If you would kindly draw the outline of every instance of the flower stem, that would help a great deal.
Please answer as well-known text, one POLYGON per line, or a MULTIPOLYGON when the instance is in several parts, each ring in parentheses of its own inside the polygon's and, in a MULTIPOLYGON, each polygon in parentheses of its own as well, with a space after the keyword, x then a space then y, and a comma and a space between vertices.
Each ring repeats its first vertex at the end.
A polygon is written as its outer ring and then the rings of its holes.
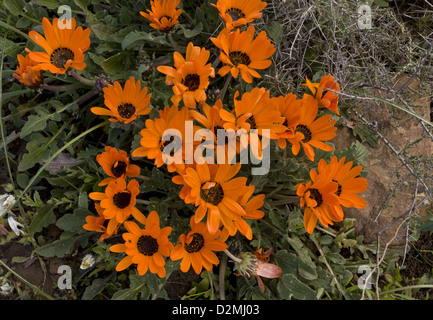
POLYGON ((169 32, 168 34, 167 32, 167 37, 170 43, 175 50, 175 51, 180 52, 182 51, 178 44, 176 42, 173 38, 171 32, 169 32))
POLYGON ((239 258, 235 256, 226 249, 225 251, 224 249, 224 253, 234 261, 238 263, 241 263, 242 261, 242 259, 239 259, 239 258))
POLYGON ((219 99, 220 99, 222 102, 226 93, 230 82, 232 78, 232 74, 230 73, 227 79, 226 80, 226 81, 223 88, 219 99))
POLYGON ((96 81, 88 79, 77 74, 74 69, 71 69, 70 74, 77 80, 83 84, 90 86, 94 86, 96 81))

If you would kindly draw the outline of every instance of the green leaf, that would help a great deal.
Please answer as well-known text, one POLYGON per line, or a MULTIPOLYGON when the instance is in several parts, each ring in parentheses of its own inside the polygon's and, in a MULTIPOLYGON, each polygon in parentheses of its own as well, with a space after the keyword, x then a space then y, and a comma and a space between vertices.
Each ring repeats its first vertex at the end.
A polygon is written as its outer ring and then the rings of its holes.
POLYGON ((17 16, 21 15, 23 12, 23 8, 25 4, 24 1, 16 0, 3 0, 3 5, 12 15, 17 16))
POLYGON ((91 300, 93 299, 104 290, 107 283, 111 283, 115 280, 116 274, 112 273, 109 277, 105 278, 98 278, 94 280, 90 286, 87 286, 83 294, 82 299, 83 300, 91 300))
POLYGON ((44 130, 47 125, 47 120, 51 118, 53 116, 52 115, 49 111, 42 107, 36 107, 35 110, 37 113, 37 115, 30 115, 26 123, 23 127, 20 133, 20 137, 21 139, 27 136, 36 131, 39 131, 44 130))
POLYGON ((360 165, 365 166, 369 152, 365 146, 358 141, 356 141, 352 143, 352 144, 349 148, 342 150, 337 150, 336 149, 335 154, 340 160, 343 156, 347 157, 345 159, 346 162, 353 161, 355 166, 360 165))
POLYGON ((81 243, 89 238, 93 234, 89 232, 76 236, 71 236, 57 240, 55 241, 40 247, 36 249, 36 253, 42 256, 47 257, 52 257, 56 256, 60 258, 64 257, 67 254, 71 253, 73 249, 76 242, 81 240, 81 243))
POLYGON ((118 291, 112 296, 112 300, 137 300, 139 294, 141 294, 142 298, 145 299, 150 295, 150 291, 148 287, 146 286, 146 282, 140 277, 136 275, 131 275, 129 276, 130 280, 130 288, 118 291))
POLYGON ((31 141, 27 143, 26 148, 28 152, 24 154, 18 166, 18 171, 23 171, 27 170, 31 168, 42 161, 49 156, 49 151, 48 147, 50 143, 50 139, 43 137, 40 133, 36 133, 31 135, 31 141))
POLYGON ((46 7, 51 10, 56 9, 59 7, 59 2, 58 4, 57 0, 34 0, 35 3, 42 6, 46 7))
POLYGON ((188 38, 192 38, 200 34, 203 30, 203 26, 201 22, 192 30, 185 28, 181 23, 180 26, 184 34, 185 38, 190 39, 188 38))
POLYGON ((130 59, 130 54, 127 52, 123 52, 116 54, 107 59, 100 63, 100 65, 108 75, 115 75, 125 70, 126 65, 130 59))
POLYGON ((92 31, 100 40, 105 41, 109 41, 112 34, 116 31, 114 28, 104 24, 95 24, 90 27, 92 31))
POLYGON ((372 132, 368 127, 367 125, 361 125, 352 129, 354 135, 360 137, 361 140, 366 142, 372 147, 377 149, 380 145, 379 144, 379 137, 372 132))
POLYGON ((64 215, 57 221, 56 226, 57 226, 63 230, 75 233, 81 233, 85 232, 85 229, 83 229, 83 226, 86 222, 85 218, 89 215, 93 214, 89 211, 85 209, 80 208, 76 208, 72 214, 66 214, 64 215))
POLYGON ((33 235, 38 232, 42 231, 42 229, 50 225, 55 222, 56 218, 56 217, 53 210, 54 206, 55 205, 47 204, 38 210, 34 216, 32 217, 32 221, 29 227, 29 231, 31 235, 33 235))
POLYGON ((138 46, 137 42, 150 42, 154 44, 161 45, 170 46, 170 45, 167 41, 165 36, 154 36, 150 33, 143 31, 134 31, 126 35, 126 36, 122 42, 122 50, 125 50, 132 47, 132 45, 138 46))
POLYGON ((284 29, 279 21, 272 21, 268 27, 267 30, 268 33, 270 38, 277 44, 279 44, 281 41, 284 35, 284 29))
POLYGON ((279 280, 277 287, 279 292, 282 299, 291 299, 292 297, 299 300, 316 300, 316 292, 305 284, 300 281, 292 274, 288 274, 281 277, 279 280))

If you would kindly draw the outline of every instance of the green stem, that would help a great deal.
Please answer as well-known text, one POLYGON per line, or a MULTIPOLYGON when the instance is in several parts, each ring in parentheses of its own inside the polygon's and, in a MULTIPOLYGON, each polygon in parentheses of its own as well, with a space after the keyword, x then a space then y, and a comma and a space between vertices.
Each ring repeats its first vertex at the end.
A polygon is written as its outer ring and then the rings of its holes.
POLYGON ((38 293, 42 296, 49 300, 56 300, 56 299, 43 291, 36 286, 32 284, 22 277, 8 266, 2 261, 0 259, 0 262, 4 268, 5 268, 21 281, 38 293))
POLYGON ((230 73, 225 83, 219 99, 220 99, 222 102, 226 93, 230 82, 232 78, 232 74, 230 73))
POLYGON ((433 127, 433 122, 431 122, 416 113, 401 106, 393 102, 383 98, 372 95, 355 89, 351 89, 349 90, 353 92, 361 95, 361 94, 379 101, 389 104, 394 107, 407 113, 415 117, 421 121, 433 127))
POLYGON ((428 288, 433 288, 433 285, 423 284, 425 285, 415 285, 403 287, 395 288, 381 292, 381 295, 387 294, 392 292, 401 291, 409 289, 413 289, 428 288))
POLYGON ((235 256, 230 252, 226 249, 225 251, 224 249, 224 253, 234 261, 238 263, 241 263, 242 261, 242 259, 240 259, 235 256))
POLYGON ((176 42, 173 38, 171 33, 167 33, 167 37, 170 43, 174 49, 176 51, 180 53, 183 52, 183 51, 176 42))
POLYGON ((82 87, 82 84, 80 83, 74 83, 76 84, 58 86, 54 86, 45 84, 43 84, 39 87, 44 90, 47 90, 55 92, 65 92, 74 90, 82 87))
POLYGON ((77 80, 83 84, 87 85, 88 86, 94 86, 96 81, 88 79, 79 75, 75 72, 75 69, 71 69, 70 74, 77 80))

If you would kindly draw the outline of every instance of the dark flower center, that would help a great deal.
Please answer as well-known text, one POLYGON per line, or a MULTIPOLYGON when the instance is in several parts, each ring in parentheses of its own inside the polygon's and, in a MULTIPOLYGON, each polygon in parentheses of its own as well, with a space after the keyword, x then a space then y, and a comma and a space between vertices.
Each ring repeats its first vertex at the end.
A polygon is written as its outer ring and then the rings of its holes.
POLYGON ((64 68, 67 61, 69 60, 73 60, 74 58, 74 54, 72 50, 68 48, 61 47, 56 49, 52 52, 52 53, 50 57, 51 64, 52 64, 58 68, 64 68))
POLYGON ((212 187, 207 189, 203 189, 203 183, 200 192, 200 196, 202 200, 215 206, 216 206, 222 201, 224 197, 224 193, 222 188, 220 184, 215 182, 215 186, 212 187))
POLYGON ((204 242, 204 238, 201 234, 197 233, 193 233, 195 234, 192 234, 192 239, 190 243, 184 245, 185 250, 189 253, 192 253, 200 251, 204 246, 205 240, 204 242))
POLYGON ((162 22, 162 19, 165 17, 168 21, 169 22, 173 21, 172 20, 172 18, 170 16, 164 15, 159 18, 159 22, 162 22))
POLYGON ((127 119, 131 118, 131 116, 135 114, 136 109, 135 106, 129 103, 125 103, 118 106, 117 109, 118 112, 121 117, 127 119))
POLYGON ((182 83, 187 87, 188 87, 189 91, 194 91, 198 89, 200 84, 200 76, 196 74, 188 74, 185 78, 182 83))
POLYGON ((257 127, 255 119, 253 115, 251 115, 246 121, 249 125, 250 123, 250 130, 253 129, 257 129, 257 127))
POLYGON ((140 237, 137 242, 137 247, 139 252, 146 256, 151 256, 157 252, 159 247, 157 240, 151 236, 147 235, 140 237))
POLYGON ((121 161, 117 161, 112 165, 111 170, 112 174, 117 178, 118 178, 125 174, 126 172, 127 165, 125 162, 121 161))
POLYGON ((243 64, 247 66, 251 63, 251 60, 249 56, 245 53, 241 51, 233 51, 229 53, 229 58, 230 60, 233 64, 236 67, 241 64, 243 64))
POLYGON ((322 100, 328 91, 326 88, 323 92, 322 90, 322 92, 321 98, 322 100))
POLYGON ((306 143, 310 141, 312 137, 312 133, 309 128, 305 125, 300 124, 299 126, 298 124, 295 130, 295 133, 298 132, 302 133, 304 136, 304 140, 303 138, 302 142, 306 143))
POLYGON ((316 201, 317 204, 316 207, 320 207, 319 206, 324 203, 323 202, 322 196, 318 190, 316 189, 309 189, 310 193, 310 198, 311 198, 316 201))
POLYGON ((113 201, 116 206, 121 209, 128 207, 131 201, 131 196, 130 192, 118 192, 120 193, 116 193, 113 197, 113 201))
POLYGON ((332 181, 337 183, 338 185, 338 187, 336 193, 337 196, 340 196, 342 191, 342 187, 336 180, 332 179, 332 181))
POLYGON ((233 22, 237 21, 238 19, 246 17, 245 16, 245 15, 240 9, 236 8, 231 8, 227 10, 226 13, 229 14, 232 19, 233 22))

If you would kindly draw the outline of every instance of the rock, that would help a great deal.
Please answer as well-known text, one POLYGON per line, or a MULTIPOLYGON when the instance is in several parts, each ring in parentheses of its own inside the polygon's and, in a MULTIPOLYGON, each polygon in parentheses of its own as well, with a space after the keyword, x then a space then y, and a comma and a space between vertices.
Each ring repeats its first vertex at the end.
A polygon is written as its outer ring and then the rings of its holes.
MULTIPOLYGON (((406 216, 413 213, 425 218, 425 213, 427 209, 433 210, 433 198, 423 202, 427 194, 423 181, 433 192, 433 184, 431 179, 417 179, 416 175, 421 178, 423 173, 431 176, 431 165, 422 161, 432 157, 433 147, 432 130, 429 134, 421 125, 419 120, 388 104, 375 100, 363 100, 361 105, 351 106, 354 123, 347 122, 347 126, 339 127, 337 136, 332 141, 338 149, 343 149, 348 147, 357 139, 353 134, 351 127, 365 124, 356 114, 360 115, 364 119, 371 124, 372 131, 377 131, 386 141, 380 138, 378 148, 374 148, 364 142, 364 144, 370 153, 365 166, 368 176, 369 187, 361 196, 367 201, 368 205, 362 209, 351 208, 345 209, 345 217, 356 219, 355 227, 364 237, 366 243, 371 243, 375 241, 386 243, 392 240, 391 244, 395 246, 403 245, 406 241, 407 227, 401 226, 395 238, 396 231, 406 216), (412 205, 416 207, 415 211, 411 211, 412 205)), ((430 106, 431 96, 421 96, 414 91, 420 88, 419 80, 415 78, 408 85, 412 90, 409 96, 406 91, 405 101, 410 101, 414 111, 430 121, 430 106)), ((394 86, 394 90, 400 88, 409 79, 408 75, 398 78, 394 86)), ((402 102, 397 98, 394 102, 404 107, 402 102)), ((375 95, 390 99, 377 91, 375 95)))

